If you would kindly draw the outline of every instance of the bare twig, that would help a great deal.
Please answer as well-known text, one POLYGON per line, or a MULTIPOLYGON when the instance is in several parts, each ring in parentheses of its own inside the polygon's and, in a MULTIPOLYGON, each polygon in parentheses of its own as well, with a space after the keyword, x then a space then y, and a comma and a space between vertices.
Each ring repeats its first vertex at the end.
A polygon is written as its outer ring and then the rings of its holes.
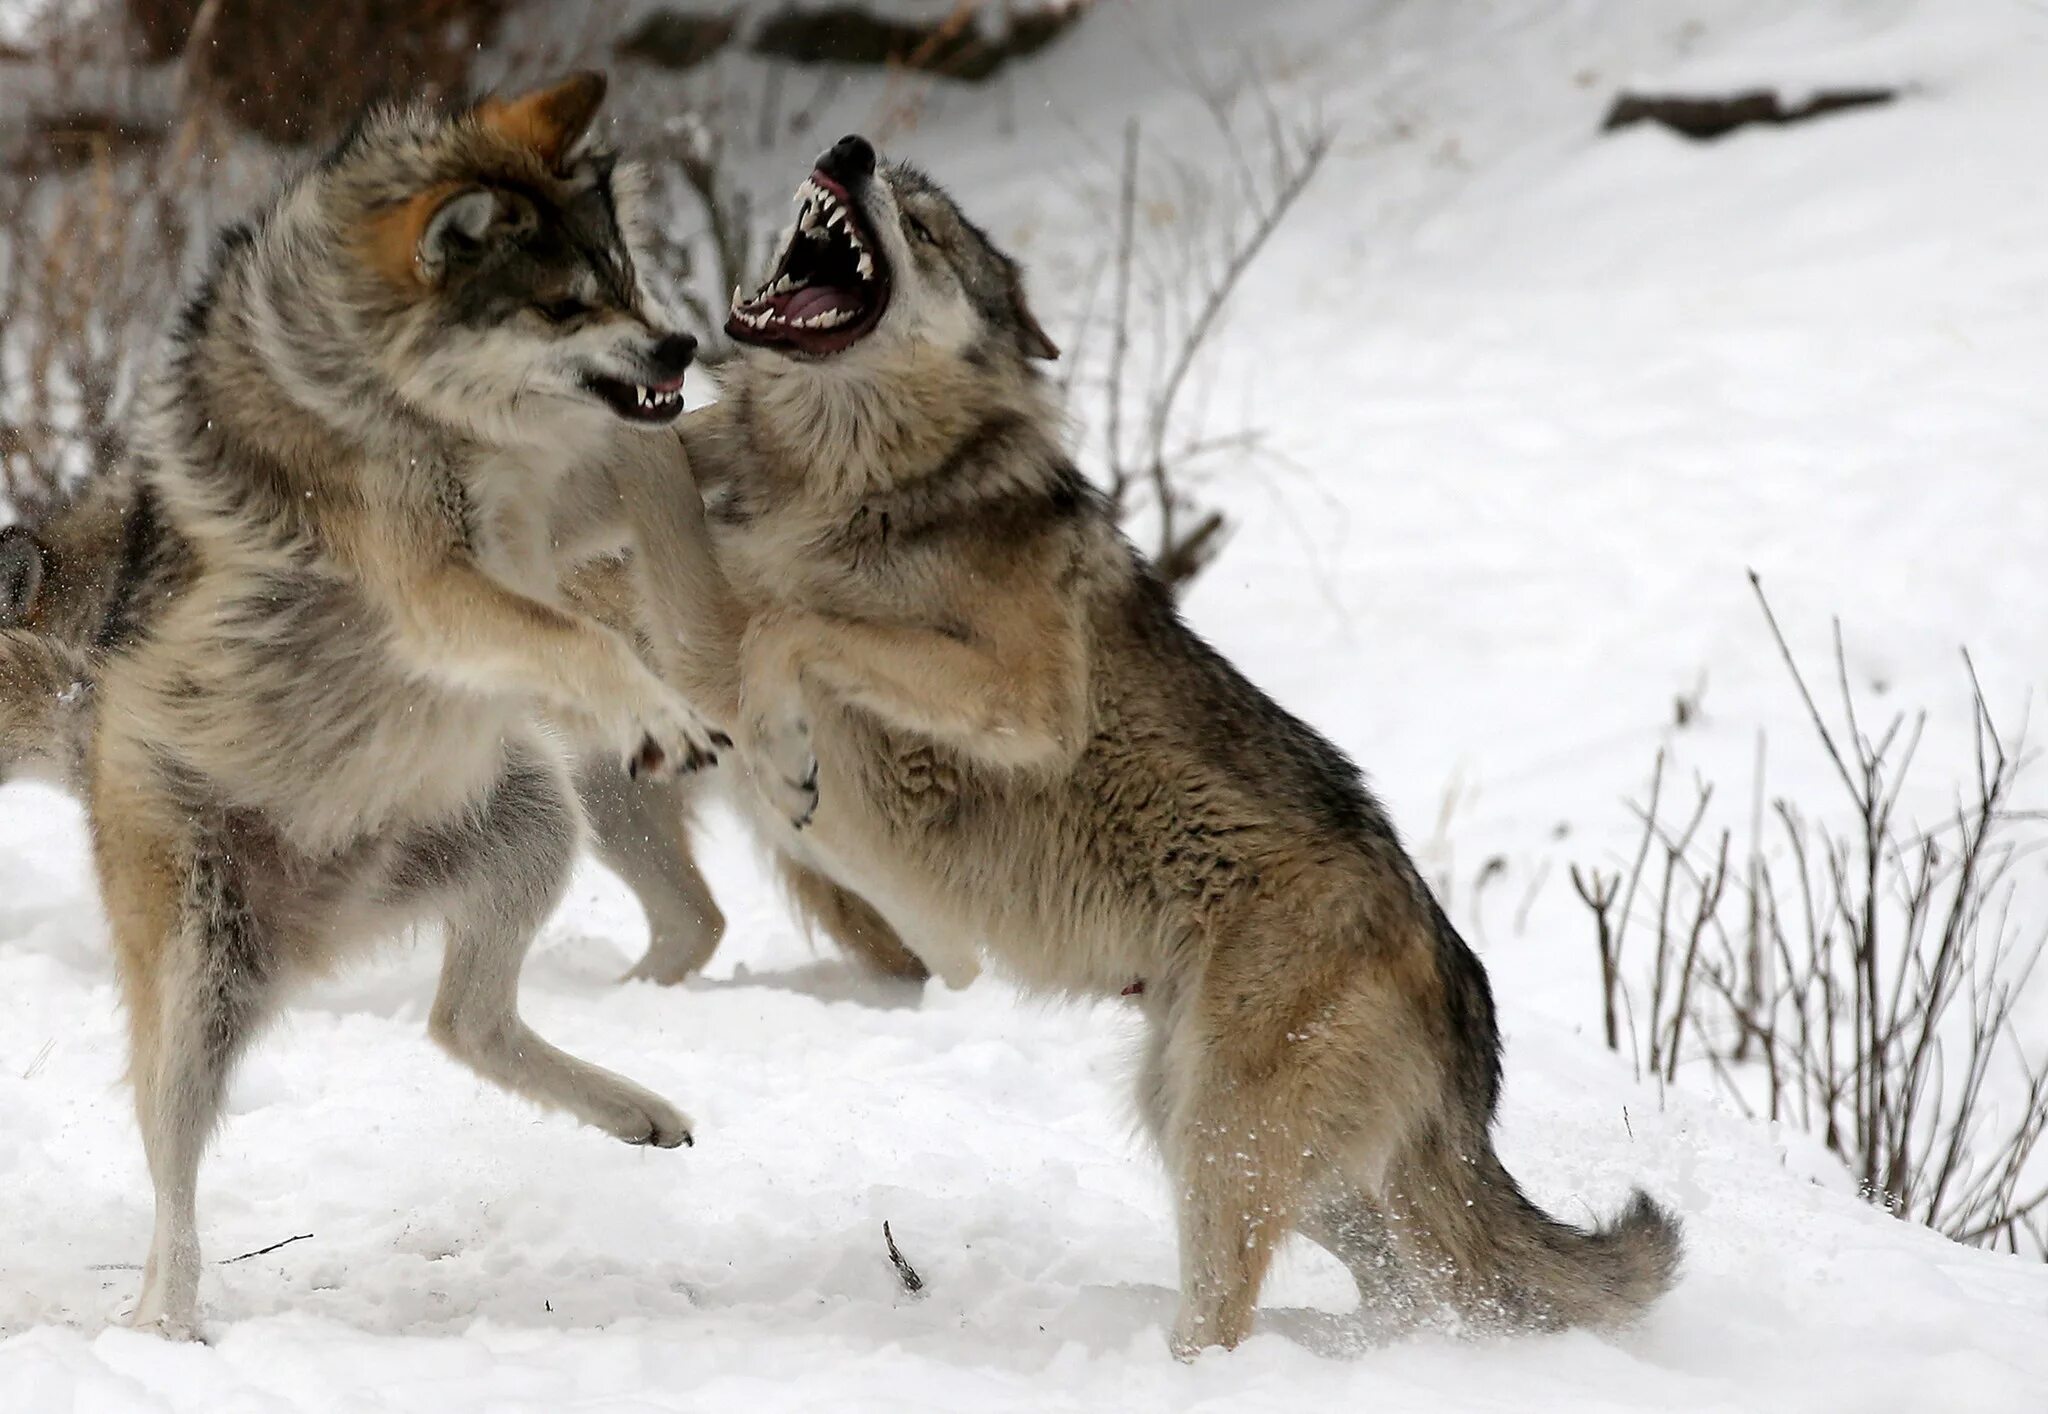
MULTIPOLYGON (((1144 509, 1157 519, 1151 540, 1154 567, 1176 589, 1193 579, 1219 550, 1228 530, 1222 513, 1196 505, 1187 485, 1196 461, 1219 452, 1255 453, 1261 445, 1255 430, 1213 437, 1183 426, 1183 413, 1240 284, 1318 173, 1334 139, 1334 130, 1314 116, 1297 129, 1284 121, 1270 92, 1254 77, 1243 73, 1224 85, 1191 74, 1189 81, 1230 164, 1224 178, 1147 148, 1135 121, 1125 129, 1113 200, 1113 234, 1109 255, 1097 262, 1084 299, 1088 322, 1095 316, 1097 281, 1108 279, 1109 346, 1097 382, 1104 402, 1099 446, 1103 482, 1120 516, 1144 509)), ((1062 384, 1070 393, 1083 380, 1071 371, 1062 384)))
POLYGON ((926 1283, 900 1250, 895 1241, 889 1222, 885 1220, 883 1226, 887 1254, 905 1290, 914 1295, 922 1291, 926 1283))
MULTIPOLYGON (((312 1239, 316 1234, 308 1233, 295 1235, 255 1250, 230 1257, 216 1260, 215 1265, 230 1265, 268 1254, 295 1243, 312 1239)), ((94 1271, 133 1271, 142 1270, 141 1264, 129 1263, 100 1263, 91 1265, 88 1269, 94 1271)))
POLYGON ((218 1265, 227 1265, 247 1260, 274 1252, 286 1246, 313 1238, 315 1234, 307 1233, 292 1236, 258 1249, 220 1260, 218 1265))

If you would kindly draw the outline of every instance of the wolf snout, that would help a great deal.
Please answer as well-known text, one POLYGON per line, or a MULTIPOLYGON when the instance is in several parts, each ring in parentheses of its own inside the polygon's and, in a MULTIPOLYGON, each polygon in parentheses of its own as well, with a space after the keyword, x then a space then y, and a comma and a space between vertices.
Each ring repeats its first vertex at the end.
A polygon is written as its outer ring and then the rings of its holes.
POLYGON ((876 167, 876 151, 870 142, 858 134, 849 134, 838 141, 817 160, 815 169, 844 185, 871 177, 876 167))
POLYGON ((669 383, 681 379, 694 358, 698 341, 692 336, 681 332, 664 336, 648 351, 647 358, 651 370, 658 382, 669 383))

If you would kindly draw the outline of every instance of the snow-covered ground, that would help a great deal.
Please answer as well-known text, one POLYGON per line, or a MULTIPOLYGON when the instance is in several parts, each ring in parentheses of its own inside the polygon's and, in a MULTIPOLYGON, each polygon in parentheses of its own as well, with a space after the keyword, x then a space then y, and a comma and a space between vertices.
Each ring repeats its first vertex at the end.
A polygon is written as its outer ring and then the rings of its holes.
MULTIPOLYGON (((901 140, 1032 264, 1052 328, 1096 237, 1073 190, 1102 177, 1127 114, 1162 132, 1186 115, 1168 72, 1187 52, 1249 56, 1344 125, 1332 163, 1251 283, 1207 391, 1217 420, 1264 424, 1281 458, 1207 486, 1243 526, 1189 601, 1193 620, 1276 694, 1362 759, 1493 970, 1509 1044, 1501 1150, 1547 1208, 1583 1220, 1642 1182, 1687 1220, 1686 1276, 1636 1333, 1479 1343, 1375 1339, 1333 1262, 1292 1250, 1247 1346, 1182 1368, 1165 1353, 1176 1272, 1165 1190, 1124 1109, 1134 1019, 1121 1007, 1046 1007, 993 982, 912 999, 864 988, 798 938, 742 838, 716 822, 706 859, 734 926, 710 979, 676 991, 613 984, 641 943, 631 899, 587 868, 528 968, 525 1009, 546 1036, 671 1094, 699 1123, 692 1151, 631 1151, 484 1089, 423 1039, 436 949, 401 946, 314 993, 246 1064, 203 1184, 202 1233, 215 1259, 304 1238, 208 1274, 212 1346, 172 1347, 107 1326, 137 1284, 149 1193, 123 1087, 119 1020, 77 812, 35 788, 0 792, 0 1409, 784 1410, 934 1409, 2039 1410, 2048 1406, 2048 1266, 1962 1249, 1871 1210, 1811 1140, 1745 1122, 1684 1088, 1662 1095, 1596 1046, 1592 947, 1563 865, 1609 858, 1659 743, 1686 768, 1745 782, 1756 729, 1772 730, 1772 790, 1815 800, 1828 788, 1742 574, 1756 567, 1802 649, 1823 653, 1828 614, 1843 615, 1852 671, 1886 700, 1935 710, 1932 806, 1966 721, 1957 646, 1972 647, 1995 706, 2017 713, 2048 664, 2048 493, 2037 404, 2048 344, 2048 14, 2018 0, 1443 3, 1112 4, 980 110, 950 99, 901 140), (1894 107, 1696 147, 1654 130, 1594 134, 1618 86, 1909 84, 1894 107), (929 1285, 906 1296, 883 1254, 884 1219, 929 1285), (1702 717, 1675 731, 1671 700, 1705 678, 1702 717), (1475 903, 1472 882, 1495 855, 1505 870, 1475 903)), ((877 92, 854 85, 820 128, 873 127, 877 92)), ((2048 999, 2034 998, 2033 1040, 2048 1044, 2048 999)))

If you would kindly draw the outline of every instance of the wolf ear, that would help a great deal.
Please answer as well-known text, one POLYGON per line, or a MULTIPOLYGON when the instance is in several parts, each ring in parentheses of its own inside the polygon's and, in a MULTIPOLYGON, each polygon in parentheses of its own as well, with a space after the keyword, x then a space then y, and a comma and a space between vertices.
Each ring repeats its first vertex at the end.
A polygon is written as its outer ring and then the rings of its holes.
POLYGON ((0 529, 0 628, 24 623, 33 609, 41 586, 45 569, 43 551, 31 532, 20 526, 11 525, 0 529))
POLYGON ((608 81, 601 72, 584 70, 553 85, 509 99, 487 98, 478 106, 477 117, 484 126, 510 142, 532 149, 549 168, 555 168, 588 130, 605 96, 608 81))
POLYGON ((499 218, 503 203, 498 194, 488 189, 469 189, 442 201, 426 220, 417 244, 416 258, 419 274, 429 284, 440 285, 451 260, 481 247, 492 226, 499 218))
POLYGON ((372 223, 365 248, 370 263, 396 284, 441 285, 451 263, 481 248, 495 232, 514 232, 531 225, 535 218, 531 205, 515 194, 490 189, 449 185, 436 186, 378 215, 372 223))

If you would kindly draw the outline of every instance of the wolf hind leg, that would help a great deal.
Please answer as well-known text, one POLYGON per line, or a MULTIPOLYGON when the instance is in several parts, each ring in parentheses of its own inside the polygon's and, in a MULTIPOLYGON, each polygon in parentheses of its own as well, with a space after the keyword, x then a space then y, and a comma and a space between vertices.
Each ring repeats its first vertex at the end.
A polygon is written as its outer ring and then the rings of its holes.
MULTIPOLYGON (((1300 1205, 1294 1230, 1335 1257, 1348 1269, 1360 1294, 1360 1311, 1406 1316, 1415 1308, 1416 1296, 1411 1273, 1403 1264, 1385 1212, 1369 1194, 1366 1182, 1332 1161, 1311 1159, 1308 1190, 1314 1194, 1300 1205)), ((1149 1137, 1164 1149, 1171 1117, 1180 1099, 1175 1073, 1168 1063, 1169 1027, 1164 1023, 1172 1002, 1163 987, 1145 999, 1153 1018, 1137 1077, 1138 1116, 1149 1137)))
POLYGON ((1205 1080, 1167 1122, 1169 1168, 1177 1189, 1183 1297, 1170 1339, 1175 1354, 1189 1360, 1207 1346, 1235 1347, 1251 1332, 1258 1295, 1282 1239, 1294 1227, 1301 1205, 1303 1177, 1302 1140, 1278 1091, 1242 1074, 1205 1080))
POLYGON ((665 985, 676 984, 705 967, 721 942, 727 924, 693 859, 687 828, 689 779, 631 778, 608 758, 586 761, 578 774, 577 791, 591 826, 593 845, 601 861, 627 884, 641 906, 649 927, 649 949, 627 975, 665 985))
POLYGON ((1412 1271, 1404 1264, 1385 1210, 1358 1185, 1346 1182, 1305 1205, 1297 1221, 1297 1232, 1338 1259, 1348 1269, 1360 1296, 1360 1314, 1384 1317, 1404 1326, 1417 1315, 1419 1298, 1412 1271))
POLYGON ((517 991, 522 964, 533 939, 559 895, 575 858, 579 823, 560 767, 531 750, 518 748, 487 799, 473 817, 410 843, 403 874, 440 884, 448 899, 445 956, 429 1025, 435 1041, 484 1079, 542 1105, 560 1109, 624 1141, 669 1148, 692 1142, 688 1119, 655 1094, 603 1068, 584 1062, 541 1039, 517 1014, 517 991))
POLYGON ((1177 1204, 1182 1298, 1169 1341, 1176 1356, 1192 1360, 1205 1346, 1235 1347, 1250 1333, 1259 1292, 1279 1246, 1302 1213, 1319 1126, 1303 1102, 1304 1090, 1285 1064, 1273 1065, 1243 1016, 1236 1015, 1206 978, 1186 990, 1163 987, 1143 1000, 1153 1027, 1137 1083, 1140 1116, 1161 1147, 1177 1204))
POLYGON ((906 946, 895 930, 867 901, 786 855, 778 854, 775 863, 787 895, 805 921, 829 937, 838 947, 861 966, 880 977, 920 984, 932 975, 922 958, 906 946))
POLYGON ((276 960, 225 857, 203 847, 179 880, 167 870, 139 880, 134 869, 116 871, 110 891, 132 1031, 131 1073, 142 1137, 155 1195, 155 1226, 139 1300, 125 1319, 131 1325, 185 1340, 196 1337, 200 1251, 196 1227, 196 1183, 204 1148, 217 1124, 225 1087, 233 1065, 272 1007, 276 960), (135 888, 152 884, 180 897, 134 898, 135 888), (171 926, 144 937, 152 914, 171 926))

